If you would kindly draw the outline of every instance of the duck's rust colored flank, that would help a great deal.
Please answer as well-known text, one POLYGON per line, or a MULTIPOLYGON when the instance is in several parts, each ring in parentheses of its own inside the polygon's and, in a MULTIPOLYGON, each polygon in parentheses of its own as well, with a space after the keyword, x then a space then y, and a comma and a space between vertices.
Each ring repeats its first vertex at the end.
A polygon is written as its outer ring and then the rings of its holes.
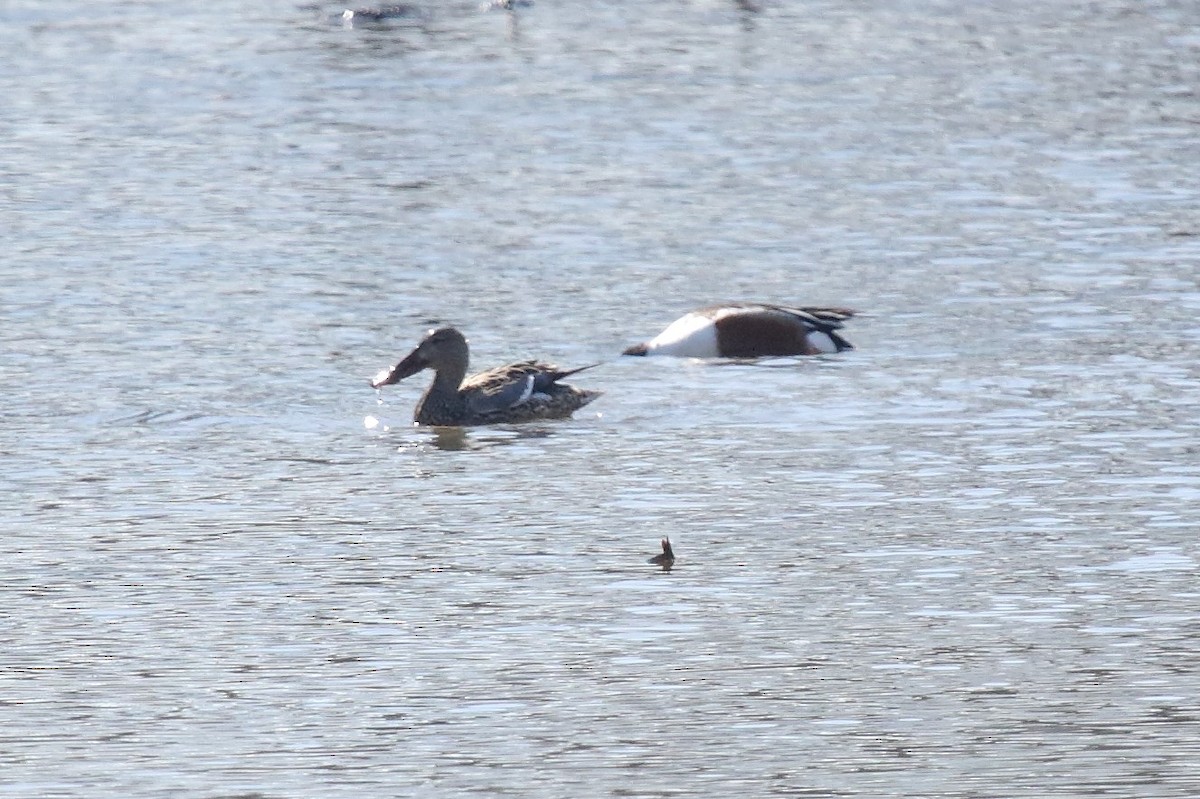
POLYGON ((748 358, 768 356, 809 355, 840 352, 854 347, 837 332, 856 312, 849 308, 791 307, 762 303, 728 303, 694 310, 674 321, 654 338, 626 349, 624 355, 665 355, 700 358, 748 358))

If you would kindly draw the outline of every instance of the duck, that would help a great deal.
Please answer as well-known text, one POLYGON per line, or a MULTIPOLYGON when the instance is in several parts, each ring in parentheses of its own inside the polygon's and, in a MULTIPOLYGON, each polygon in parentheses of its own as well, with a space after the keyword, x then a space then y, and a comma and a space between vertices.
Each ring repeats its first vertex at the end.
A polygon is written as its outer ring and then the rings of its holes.
POLYGON ((691 311, 673 322, 654 338, 626 349, 623 354, 637 356, 662 355, 697 358, 749 358, 765 356, 810 355, 833 353, 854 349, 837 331, 857 312, 848 308, 820 307, 793 307, 764 303, 738 302, 710 306, 691 311))
POLYGON ((391 368, 382 370, 371 381, 372 388, 378 389, 398 382, 427 368, 434 370, 434 379, 419 401, 414 412, 414 423, 426 426, 470 426, 500 423, 518 423, 546 419, 566 418, 602 395, 600 391, 579 388, 560 382, 564 378, 593 367, 597 364, 567 370, 536 360, 511 363, 466 377, 469 360, 468 339, 454 327, 443 327, 429 331, 415 349, 391 368))
POLYGON ((343 11, 342 19, 348 22, 362 21, 371 22, 379 22, 395 18, 413 16, 417 10, 414 6, 405 4, 394 4, 378 7, 364 7, 353 9, 348 8, 343 11))
POLYGON ((481 10, 486 11, 499 10, 510 11, 514 11, 520 8, 532 7, 534 4, 533 0, 486 0, 480 4, 481 10))
POLYGON ((661 541, 662 553, 654 556, 647 561, 651 564, 658 565, 662 567, 664 571, 670 570, 675 561, 672 546, 668 537, 664 537, 661 541))

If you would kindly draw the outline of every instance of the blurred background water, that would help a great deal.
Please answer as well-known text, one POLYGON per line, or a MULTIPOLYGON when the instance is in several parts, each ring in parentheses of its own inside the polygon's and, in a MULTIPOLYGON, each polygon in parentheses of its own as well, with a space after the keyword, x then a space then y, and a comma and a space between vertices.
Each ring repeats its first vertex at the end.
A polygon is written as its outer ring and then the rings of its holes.
POLYGON ((4 243, 0 345, 0 796, 514 796, 1193 797, 1200 793, 1200 587, 1197 583, 1200 254, 1200 6, 1185 0, 1007 3, 661 0, 537 4, 509 12, 420 0, 403 19, 352 26, 334 4, 109 2, 62 4, 16 0, 0 6, 0 230, 4 243), (366 383, 438 322, 463 328, 478 368, 527 357, 603 365, 573 379, 607 394, 570 421, 461 431, 414 430, 408 423, 424 376, 377 395, 366 383), (840 356, 727 364, 615 357, 691 307, 729 299, 849 305, 865 312, 846 331, 858 349, 840 356), (665 575, 645 562, 669 534, 681 560, 665 575))

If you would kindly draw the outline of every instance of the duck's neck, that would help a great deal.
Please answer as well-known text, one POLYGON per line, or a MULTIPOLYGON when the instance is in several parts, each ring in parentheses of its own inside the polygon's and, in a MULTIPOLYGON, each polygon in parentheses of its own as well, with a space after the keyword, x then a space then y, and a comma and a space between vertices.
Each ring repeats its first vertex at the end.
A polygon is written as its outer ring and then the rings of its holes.
POLYGON ((422 397, 415 414, 415 421, 421 424, 435 425, 454 424, 466 414, 466 402, 459 390, 466 372, 466 364, 445 364, 435 371, 434 379, 422 397))

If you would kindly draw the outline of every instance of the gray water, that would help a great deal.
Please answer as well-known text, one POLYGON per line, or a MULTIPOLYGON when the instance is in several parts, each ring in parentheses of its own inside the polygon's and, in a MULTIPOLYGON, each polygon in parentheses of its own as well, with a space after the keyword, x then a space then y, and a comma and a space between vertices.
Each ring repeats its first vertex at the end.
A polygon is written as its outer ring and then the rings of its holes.
POLYGON ((1193 797, 1200 794, 1200 438, 1200 8, 1190 0, 1008 3, 619 0, 592 4, 543 1, 513 13, 421 0, 417 15, 382 25, 347 27, 333 4, 124 2, 55 4, 25 0, 0 8, 0 376, 0 797, 734 797, 1193 797), (572 380, 607 393, 570 421, 441 432, 408 425, 425 376, 375 394, 366 382, 440 322, 466 330, 478 368, 526 357, 603 365, 572 380), (850 306, 864 311, 846 330, 858 349, 840 356, 736 363, 614 357, 691 307, 731 298, 850 306), (681 560, 669 574, 645 563, 669 534, 681 560))

